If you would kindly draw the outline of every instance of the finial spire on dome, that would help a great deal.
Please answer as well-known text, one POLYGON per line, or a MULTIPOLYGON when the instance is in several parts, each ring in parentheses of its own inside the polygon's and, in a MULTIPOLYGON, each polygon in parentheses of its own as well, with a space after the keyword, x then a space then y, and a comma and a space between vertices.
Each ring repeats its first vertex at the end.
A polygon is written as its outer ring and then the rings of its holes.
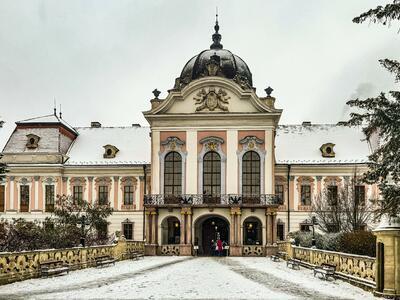
POLYGON ((222 36, 221 38, 221 34, 219 34, 218 14, 218 9, 217 7, 216 14, 216 18, 215 27, 214 25, 215 32, 212 36, 213 43, 210 47, 210 49, 222 49, 223 47, 224 46, 220 43, 222 36))

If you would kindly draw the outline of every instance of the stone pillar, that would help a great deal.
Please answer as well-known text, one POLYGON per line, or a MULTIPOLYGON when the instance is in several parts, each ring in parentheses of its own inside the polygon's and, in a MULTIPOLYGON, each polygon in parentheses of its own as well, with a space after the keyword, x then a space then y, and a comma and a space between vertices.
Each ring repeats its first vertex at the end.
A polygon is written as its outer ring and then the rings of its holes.
POLYGON ((180 244, 179 251, 180 251, 179 255, 182 256, 188 256, 192 255, 192 244, 191 240, 192 220, 192 212, 190 207, 182 207, 181 212, 181 231, 180 244))
POLYGON ((157 225, 158 227, 157 209, 153 207, 154 208, 148 208, 147 207, 145 216, 146 216, 145 222, 146 224, 146 238, 145 251, 145 255, 157 255, 157 225))
POLYGON ((266 230, 267 234, 266 241, 267 239, 267 243, 265 247, 265 254, 268 255, 272 255, 277 253, 278 251, 278 247, 276 243, 276 223, 277 207, 268 207, 266 211, 266 216, 267 226, 266 230))
POLYGON ((272 243, 271 226, 271 214, 267 209, 266 214, 266 222, 267 226, 266 231, 266 245, 271 245, 272 243))
POLYGON ((239 207, 231 207, 231 215, 230 234, 230 238, 233 238, 233 240, 230 240, 230 248, 229 255, 232 256, 241 256, 242 254, 242 247, 240 234, 240 230, 241 208, 239 207))
POLYGON ((93 176, 89 176, 88 179, 88 198, 87 200, 89 203, 93 203, 93 182, 94 178, 93 176))
POLYGON ((241 211, 239 211, 236 216, 237 220, 236 223, 237 221, 237 243, 240 247, 242 244, 242 232, 241 228, 242 230, 241 219, 241 211))
POLYGON ((234 211, 233 213, 231 209, 231 215, 230 232, 229 230, 230 236, 230 245, 236 245, 235 234, 235 229, 234 231, 235 225, 235 216, 234 211))
POLYGON ((400 217, 393 218, 391 224, 380 225, 374 232, 377 238, 377 242, 376 279, 375 277, 376 285, 376 289, 375 294, 377 295, 395 299, 400 298, 400 217))
POLYGON ((271 219, 272 217, 272 227, 271 225, 272 231, 272 244, 276 244, 277 238, 277 212, 272 212, 271 219))
POLYGON ((185 211, 183 210, 181 210, 181 214, 180 227, 180 243, 181 245, 185 244, 185 226, 186 228, 185 223, 185 211))

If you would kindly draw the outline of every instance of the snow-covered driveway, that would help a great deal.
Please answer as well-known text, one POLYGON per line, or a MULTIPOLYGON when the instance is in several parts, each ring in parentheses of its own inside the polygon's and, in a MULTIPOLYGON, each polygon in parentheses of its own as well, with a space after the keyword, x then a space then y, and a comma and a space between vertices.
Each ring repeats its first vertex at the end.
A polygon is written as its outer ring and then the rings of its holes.
POLYGON ((146 298, 157 299, 292 299, 375 299, 371 294, 339 280, 328 282, 314 278, 311 271, 307 269, 295 270, 288 269, 283 262, 275 263, 266 258, 247 258, 243 257, 229 258, 205 257, 201 258, 183 257, 147 257, 142 260, 136 261, 122 261, 113 266, 102 268, 92 268, 72 272, 68 275, 46 279, 33 279, 2 286, 0 286, 0 299, 106 299, 115 298, 142 299, 146 298))

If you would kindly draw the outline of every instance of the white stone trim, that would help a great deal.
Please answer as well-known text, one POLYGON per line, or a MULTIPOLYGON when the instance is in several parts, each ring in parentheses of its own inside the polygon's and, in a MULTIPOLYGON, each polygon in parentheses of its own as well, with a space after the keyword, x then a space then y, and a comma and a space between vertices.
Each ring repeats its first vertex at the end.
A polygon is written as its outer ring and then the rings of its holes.
POLYGON ((203 163, 204 155, 208 152, 213 151, 219 154, 221 159, 221 194, 225 194, 226 188, 226 156, 222 150, 221 145, 225 142, 222 138, 211 136, 212 137, 207 137, 200 140, 200 144, 202 144, 202 148, 198 156, 198 193, 203 195, 203 163))
POLYGON ((243 145, 243 146, 241 151, 237 151, 238 162, 239 166, 239 193, 241 194, 243 193, 242 188, 242 174, 243 164, 242 162, 243 156, 246 152, 253 151, 257 153, 260 157, 260 194, 265 194, 265 165, 266 151, 258 146, 264 144, 264 140, 262 140, 254 136, 247 136, 238 142, 243 145))

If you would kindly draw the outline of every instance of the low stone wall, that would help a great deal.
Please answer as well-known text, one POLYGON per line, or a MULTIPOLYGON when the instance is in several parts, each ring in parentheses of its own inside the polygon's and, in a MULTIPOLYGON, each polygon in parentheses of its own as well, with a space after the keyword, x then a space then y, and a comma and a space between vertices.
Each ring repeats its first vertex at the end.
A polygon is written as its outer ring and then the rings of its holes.
POLYGON ((4 252, 0 253, 0 284, 10 283, 15 281, 38 277, 39 275, 39 268, 40 262, 52 259, 62 261, 70 266, 71 270, 79 269, 94 266, 95 258, 101 255, 108 255, 120 260, 122 259, 122 253, 133 250, 144 252, 144 242, 120 240, 117 244, 109 245, 86 247, 79 247, 64 249, 57 249, 41 250, 21 252, 4 252))
MULTIPOLYGON (((287 251, 290 257, 299 259, 311 266, 318 266, 324 263, 335 265, 338 276, 351 282, 369 288, 375 288, 376 259, 372 257, 323 250, 307 248, 296 246, 290 246, 292 251, 287 251)), ((285 247, 288 247, 287 243, 285 247)))

